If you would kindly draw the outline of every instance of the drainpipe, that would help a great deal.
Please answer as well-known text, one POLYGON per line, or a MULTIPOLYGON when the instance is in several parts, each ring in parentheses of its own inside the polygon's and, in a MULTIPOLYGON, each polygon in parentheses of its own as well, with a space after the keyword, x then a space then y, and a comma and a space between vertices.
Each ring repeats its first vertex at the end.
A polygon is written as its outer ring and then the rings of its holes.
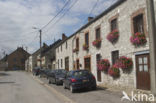
POLYGON ((72 40, 72 64, 74 69, 74 55, 73 51, 74 47, 74 41, 76 38, 76 34, 72 40))
POLYGON ((147 10, 148 23, 148 27, 149 33, 148 32, 149 36, 149 40, 150 54, 150 73, 151 87, 151 91, 155 96, 156 94, 156 33, 155 35, 156 31, 155 19, 154 6, 154 1, 152 0, 146 0, 147 10))

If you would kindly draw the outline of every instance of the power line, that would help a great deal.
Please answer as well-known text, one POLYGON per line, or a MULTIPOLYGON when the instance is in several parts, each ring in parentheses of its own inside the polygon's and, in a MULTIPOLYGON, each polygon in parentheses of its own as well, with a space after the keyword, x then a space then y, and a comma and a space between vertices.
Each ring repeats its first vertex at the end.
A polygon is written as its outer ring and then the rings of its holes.
MULTIPOLYGON (((89 18, 96 7, 99 1, 100 0, 97 0, 90 12, 88 16, 89 18)), ((84 21, 88 21, 86 20, 88 19, 84 20, 83 24, 86 22, 84 21)))
MULTIPOLYGON (((25 40, 26 38, 25 36, 25 38, 23 37, 21 38, 20 38, 16 39, 18 38, 12 39, 1 40, 0 42, 12 41, 16 41, 25 40)), ((25 33, 25 35, 30 34, 37 32, 38 31, 32 31, 34 32, 25 33)), ((32 38, 30 36, 28 37, 27 38, 32 38)))
POLYGON ((59 12, 49 21, 46 25, 41 28, 42 29, 43 29, 49 25, 59 14, 63 11, 65 7, 69 4, 70 0, 68 0, 59 12))
MULTIPOLYGON (((69 13, 69 10, 80 0, 76 0, 68 9, 65 13, 64 11, 64 13, 53 25, 53 29, 56 24, 57 23, 65 16, 68 11, 69 13)), ((48 30, 50 29, 52 28, 49 28, 49 29, 46 30, 48 31, 44 31, 46 32, 50 31, 48 30)))

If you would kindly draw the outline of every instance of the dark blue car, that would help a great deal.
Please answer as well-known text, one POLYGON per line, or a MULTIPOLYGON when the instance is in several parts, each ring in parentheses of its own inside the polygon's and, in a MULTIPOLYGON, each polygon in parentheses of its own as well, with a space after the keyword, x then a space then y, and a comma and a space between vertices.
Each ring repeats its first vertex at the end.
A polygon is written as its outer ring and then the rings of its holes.
POLYGON ((94 90, 96 89, 96 80, 94 75, 88 71, 86 70, 76 70, 68 72, 63 82, 63 87, 65 88, 69 88, 72 93, 76 90, 79 89, 86 88, 90 88, 94 90))
POLYGON ((65 78, 67 71, 63 69, 55 69, 57 70, 52 70, 54 71, 49 74, 49 79, 48 77, 49 81, 49 84, 54 83, 52 84, 60 85, 58 84, 62 85, 63 83, 63 81, 65 78))

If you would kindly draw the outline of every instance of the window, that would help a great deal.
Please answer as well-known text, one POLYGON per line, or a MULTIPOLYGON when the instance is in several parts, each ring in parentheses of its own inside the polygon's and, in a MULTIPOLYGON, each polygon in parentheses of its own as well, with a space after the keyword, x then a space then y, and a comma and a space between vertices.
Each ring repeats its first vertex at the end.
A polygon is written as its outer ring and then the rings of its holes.
POLYGON ((13 61, 16 62, 16 58, 14 58, 13 61))
POLYGON ((68 48, 68 44, 66 40, 66 50, 68 48))
MULTIPOLYGON (((97 79, 100 83, 101 81, 101 71, 97 69, 97 79)), ((99 54, 96 55, 96 59, 97 65, 98 63, 101 59, 101 55, 99 54)))
POLYGON ((23 57, 21 60, 21 63, 25 64, 23 63, 25 63, 25 59, 23 57))
POLYGON ((76 47, 79 51, 79 38, 77 38, 76 41, 76 47))
POLYGON ((143 14, 141 14, 133 18, 133 21, 134 33, 141 32, 139 33, 144 33, 144 27, 143 18, 143 14))
POLYGON ((58 70, 59 68, 59 59, 58 61, 58 70))
POLYGON ((85 36, 85 43, 88 47, 89 45, 89 33, 86 33, 85 36))
POLYGON ((62 50, 62 44, 61 46, 61 52, 62 50))
POLYGON ((117 59, 118 61, 119 57, 119 51, 118 50, 116 51, 112 51, 112 64, 114 65, 117 59))
POLYGON ((91 71, 91 59, 92 58, 88 57, 84 59, 84 64, 85 70, 87 70, 91 71))
POLYGON ((112 31, 118 28, 117 25, 117 17, 115 20, 114 18, 111 22, 111 31, 112 31))
POLYGON ((63 60, 61 58, 61 69, 63 65, 63 60))
POLYGON ((96 31, 96 40, 99 39, 100 39, 100 28, 97 28, 96 31))

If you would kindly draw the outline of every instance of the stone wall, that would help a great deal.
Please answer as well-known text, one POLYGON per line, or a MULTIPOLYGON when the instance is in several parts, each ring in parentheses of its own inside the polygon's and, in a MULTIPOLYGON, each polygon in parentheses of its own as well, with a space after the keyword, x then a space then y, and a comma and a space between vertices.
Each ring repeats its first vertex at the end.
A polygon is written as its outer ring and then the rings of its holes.
POLYGON ((101 54, 103 59, 109 59, 110 62, 112 62, 111 57, 111 52, 117 50, 119 50, 119 54, 120 56, 124 56, 131 57, 133 60, 133 67, 132 71, 128 74, 123 73, 123 72, 124 71, 120 70, 121 75, 120 78, 115 80, 107 74, 106 74, 102 72, 102 82, 98 82, 98 84, 103 83, 110 85, 124 86, 125 87, 136 88, 136 73, 135 54, 141 51, 147 51, 148 53, 149 47, 149 41, 145 46, 137 48, 132 45, 130 41, 130 37, 133 33, 132 22, 132 17, 140 12, 144 14, 144 27, 147 39, 148 42, 149 40, 147 32, 148 31, 147 26, 148 28, 147 21, 147 20, 146 0, 136 0, 130 1, 132 0, 127 0, 127 1, 117 7, 109 12, 105 15, 75 35, 67 40, 68 44, 68 49, 65 49, 66 42, 65 41, 62 45, 62 52, 61 49, 61 44, 56 50, 56 65, 58 61, 59 58, 59 65, 62 58, 63 60, 63 67, 62 67, 64 70, 64 58, 69 55, 70 60, 69 64, 70 66, 70 70, 72 70, 73 63, 72 59, 73 57, 75 62, 77 58, 82 66, 81 69, 84 69, 84 57, 86 56, 90 56, 91 58, 91 70, 93 74, 97 77, 96 57, 96 54, 101 54), (115 17, 116 17, 117 14, 118 26, 118 27, 120 35, 118 42, 114 45, 111 44, 106 38, 107 35, 110 31, 110 24, 109 20, 115 17), (102 48, 98 49, 92 45, 92 43, 95 39, 95 30, 96 26, 101 28, 101 36, 102 40, 101 47, 102 48), (89 50, 88 52, 83 50, 84 38, 85 38, 84 34, 89 31, 89 50), (75 47, 75 38, 79 37, 79 52, 73 55, 72 51, 75 47), (73 40, 74 38, 74 47, 72 46, 73 44, 73 40), (58 53, 58 49, 59 47, 59 51, 58 53))

